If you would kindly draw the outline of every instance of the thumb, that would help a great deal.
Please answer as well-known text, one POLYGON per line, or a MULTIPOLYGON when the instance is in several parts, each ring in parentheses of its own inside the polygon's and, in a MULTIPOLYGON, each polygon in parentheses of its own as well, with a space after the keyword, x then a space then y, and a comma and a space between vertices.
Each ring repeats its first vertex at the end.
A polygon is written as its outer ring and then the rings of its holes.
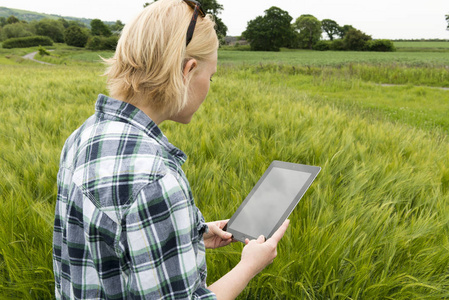
POLYGON ((260 244, 265 242, 265 237, 262 235, 260 235, 257 240, 258 243, 260 244))
POLYGON ((228 232, 224 231, 218 226, 216 224, 212 224, 214 225, 210 227, 211 232, 215 234, 217 236, 223 239, 228 239, 232 237, 232 234, 228 232))

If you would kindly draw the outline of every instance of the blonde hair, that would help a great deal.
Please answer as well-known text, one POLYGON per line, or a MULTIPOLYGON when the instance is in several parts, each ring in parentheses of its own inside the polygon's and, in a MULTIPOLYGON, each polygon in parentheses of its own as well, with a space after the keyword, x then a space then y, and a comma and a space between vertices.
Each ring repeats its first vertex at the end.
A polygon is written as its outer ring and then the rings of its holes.
POLYGON ((218 47, 218 39, 214 28, 215 24, 211 16, 207 14, 204 18, 198 16, 192 40, 186 48, 186 34, 194 11, 181 0, 159 0, 146 7, 133 21, 125 26, 119 39, 115 54, 111 59, 104 59, 108 67, 105 73, 107 77, 108 87, 111 96, 115 98, 132 104, 143 97, 149 101, 152 108, 158 111, 165 110, 170 116, 179 112, 185 107, 187 100, 187 88, 190 78, 183 78, 183 68, 186 61, 191 58, 201 61, 209 59, 218 47))

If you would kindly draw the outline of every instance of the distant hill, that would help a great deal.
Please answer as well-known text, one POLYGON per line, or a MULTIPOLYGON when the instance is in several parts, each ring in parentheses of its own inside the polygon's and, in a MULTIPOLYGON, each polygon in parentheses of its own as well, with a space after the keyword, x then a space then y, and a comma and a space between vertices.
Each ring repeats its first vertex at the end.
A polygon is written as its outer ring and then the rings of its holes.
MULTIPOLYGON (((29 22, 34 21, 38 21, 45 18, 56 19, 63 18, 68 21, 76 21, 84 24, 90 28, 90 23, 92 19, 80 18, 63 16, 52 14, 48 14, 40 13, 29 11, 10 8, 4 7, 0 7, 0 17, 4 17, 6 18, 12 15, 16 17, 20 20, 23 20, 29 22)), ((111 25, 115 24, 115 22, 103 21, 106 25, 111 25)))

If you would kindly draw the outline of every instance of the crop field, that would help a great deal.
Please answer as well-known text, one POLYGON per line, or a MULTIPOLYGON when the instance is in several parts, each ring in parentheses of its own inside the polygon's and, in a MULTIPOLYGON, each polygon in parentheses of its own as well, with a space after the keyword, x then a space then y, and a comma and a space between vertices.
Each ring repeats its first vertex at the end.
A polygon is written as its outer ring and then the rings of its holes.
MULTIPOLYGON (((449 90, 449 57, 441 52, 413 52, 379 53, 290 51, 275 53, 259 53, 240 51, 220 51, 218 72, 214 77, 208 97, 189 125, 166 122, 160 126, 171 142, 189 155, 183 168, 190 181, 197 205, 208 220, 227 219, 232 215, 273 159, 322 166, 322 171, 290 217, 290 226, 278 249, 278 256, 270 266, 252 280, 238 299, 448 299, 449 292, 449 90)), ((0 299, 52 299, 54 292, 51 243, 59 154, 66 138, 94 112, 94 104, 98 94, 107 92, 98 53, 61 48, 40 59, 56 64, 51 66, 25 61, 21 56, 35 49, 0 50, 0 299)), ((229 247, 207 251, 209 284, 222 276, 239 261, 242 243, 234 243, 229 247)))
POLYGON ((394 42, 395 47, 400 51, 410 51, 431 52, 448 52, 449 50, 449 42, 447 41, 398 41, 394 42))

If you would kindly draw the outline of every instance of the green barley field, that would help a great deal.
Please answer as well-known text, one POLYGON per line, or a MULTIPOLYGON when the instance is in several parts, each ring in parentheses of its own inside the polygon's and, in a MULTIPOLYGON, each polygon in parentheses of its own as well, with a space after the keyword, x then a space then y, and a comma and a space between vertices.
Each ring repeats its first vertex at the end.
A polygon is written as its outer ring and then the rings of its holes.
MULTIPOLYGON (((449 87, 449 56, 443 52, 415 52, 379 53, 289 51, 275 53, 257 53, 240 51, 220 51, 218 73, 214 77, 208 97, 189 125, 163 123, 161 127, 171 142, 189 155, 184 167, 198 205, 207 220, 226 219, 231 216, 273 159, 320 166, 322 170, 291 216, 291 224, 279 247, 278 255, 273 264, 252 280, 238 299, 449 299, 449 90, 443 88, 449 87)), ((52 299, 54 289, 51 257, 52 228, 59 155, 65 139, 92 114, 98 93, 107 93, 98 55, 107 56, 113 54, 81 51, 59 45, 50 57, 38 58, 56 64, 51 67, 24 60, 21 56, 36 49, 0 50, 0 299, 52 299)), ((210 283, 222 276, 239 261, 242 244, 236 243, 228 247, 207 251, 208 279, 210 283)))

